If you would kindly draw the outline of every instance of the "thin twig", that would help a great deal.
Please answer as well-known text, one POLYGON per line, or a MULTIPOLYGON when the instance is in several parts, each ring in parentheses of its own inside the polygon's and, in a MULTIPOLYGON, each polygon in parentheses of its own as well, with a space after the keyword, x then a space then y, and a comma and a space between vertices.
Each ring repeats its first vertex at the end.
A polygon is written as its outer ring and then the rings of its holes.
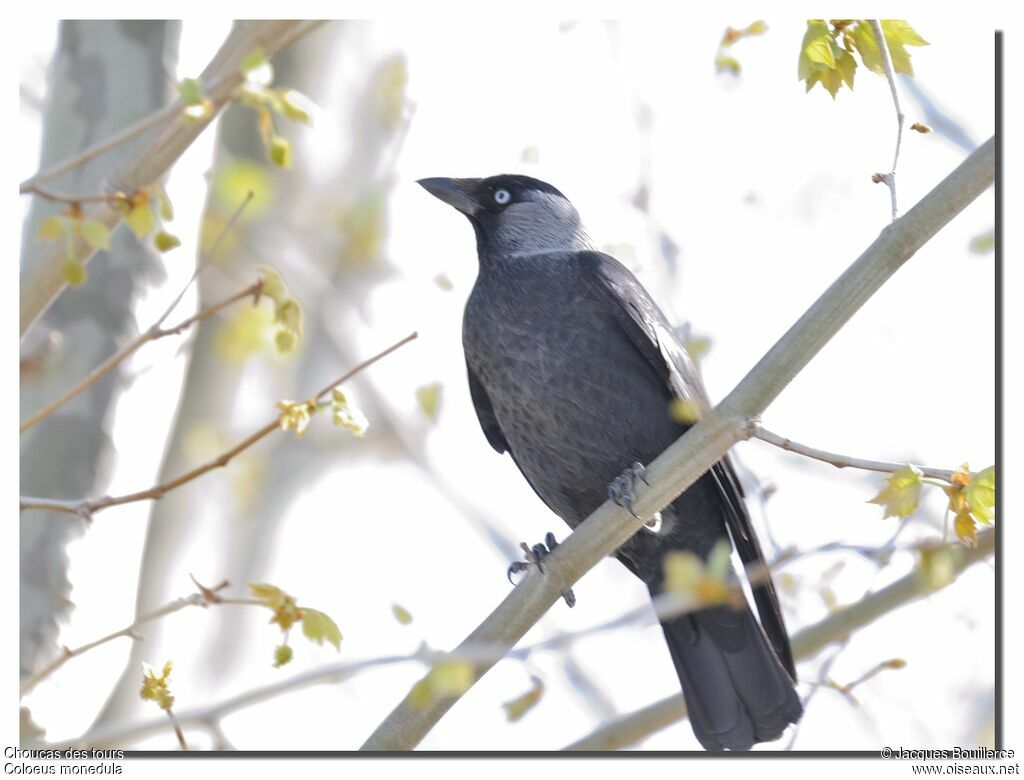
POLYGON ((885 74, 889 84, 897 117, 898 129, 894 158, 890 172, 881 177, 888 187, 890 192, 891 200, 892 220, 895 221, 897 217, 896 170, 900 151, 904 122, 905 118, 900 105, 891 56, 880 21, 873 19, 868 21, 878 44, 885 74))
MULTIPOLYGON (((767 430, 760 426, 755 426, 753 433, 753 437, 785 450, 827 463, 837 468, 854 468, 877 472, 892 473, 908 464, 902 463, 868 460, 829 452, 798 443, 767 430)), ((921 466, 916 466, 924 476, 950 482, 955 471, 921 466)))
POLYGON ((46 197, 38 188, 38 183, 55 178, 84 164, 98 156, 112 150, 170 119, 183 110, 186 104, 179 99, 122 130, 98 142, 79 153, 44 170, 38 172, 20 184, 20 195, 33 192, 46 197))
POLYGON ((212 588, 200 588, 199 592, 175 600, 157 609, 138 618, 131 625, 73 649, 64 647, 58 657, 23 682, 20 689, 20 694, 23 698, 38 685, 72 659, 100 646, 122 637, 136 638, 138 629, 146 624, 191 606, 206 606, 223 601, 215 594, 229 583, 225 581, 212 588))
MULTIPOLYGON (((279 418, 275 418, 233 447, 211 460, 171 480, 147 489, 114 497, 109 496, 93 499, 71 500, 67 501, 47 498, 21 497, 20 510, 31 509, 49 510, 76 515, 89 521, 97 511, 111 507, 149 499, 158 500, 167 493, 215 469, 226 466, 235 456, 280 428, 279 418)), ((391 346, 361 363, 321 389, 310 399, 319 402, 330 390, 416 338, 418 334, 413 332, 391 346)))
POLYGON ((59 203, 75 206, 83 203, 98 202, 113 203, 121 197, 121 193, 98 193, 82 195, 73 195, 54 191, 37 184, 33 184, 22 190, 22 194, 34 194, 50 202, 59 203))
POLYGON ((172 726, 180 746, 183 751, 190 751, 180 725, 171 709, 164 710, 165 711, 172 726))
POLYGON ((258 303, 264 282, 260 279, 244 289, 215 304, 200 311, 175 326, 165 329, 155 325, 145 331, 98 366, 79 382, 21 423, 20 432, 24 433, 87 389, 146 344, 168 336, 178 334, 197 322, 207 319, 237 302, 252 297, 254 304, 258 303))

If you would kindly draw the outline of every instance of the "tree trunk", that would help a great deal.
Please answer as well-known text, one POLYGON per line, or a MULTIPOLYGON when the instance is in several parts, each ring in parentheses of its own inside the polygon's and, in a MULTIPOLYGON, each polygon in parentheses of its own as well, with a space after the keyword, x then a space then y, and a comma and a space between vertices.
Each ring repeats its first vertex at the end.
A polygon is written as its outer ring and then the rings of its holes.
MULTIPOLYGON (((175 22, 145 21, 66 21, 61 24, 59 44, 52 63, 44 119, 41 166, 52 165, 164 106, 171 96, 164 68, 176 59, 180 25, 175 22)), ((134 332, 132 303, 161 271, 157 258, 128 231, 120 231, 112 238, 111 249, 90 265, 88 282, 81 288, 68 290, 37 325, 36 345, 49 339, 54 351, 23 369, 20 400, 23 415, 40 407, 79 380, 134 332)), ((103 491, 111 452, 107 427, 123 376, 115 371, 21 437, 21 493, 70 500, 103 491)), ((20 673, 23 678, 55 655, 59 621, 71 607, 65 548, 69 540, 84 529, 82 521, 65 514, 32 511, 21 518, 20 673)), ((48 183, 54 190, 84 194, 94 193, 122 150, 102 156, 48 183)), ((58 210, 37 197, 26 224, 23 245, 26 258, 42 219, 58 210)))

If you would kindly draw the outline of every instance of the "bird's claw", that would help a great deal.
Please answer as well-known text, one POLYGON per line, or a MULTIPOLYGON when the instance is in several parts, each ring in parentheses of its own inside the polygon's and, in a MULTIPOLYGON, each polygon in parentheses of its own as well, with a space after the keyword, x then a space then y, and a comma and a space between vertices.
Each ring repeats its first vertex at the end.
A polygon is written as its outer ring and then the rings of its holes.
MULTIPOLYGON (((530 546, 521 541, 520 546, 524 553, 524 560, 513 561, 508 567, 507 574, 509 581, 513 582, 512 575, 526 570, 532 565, 536 565, 540 572, 544 574, 543 559, 553 551, 559 544, 552 532, 548 532, 545 537, 544 542, 530 546)), ((574 606, 576 602, 575 596, 571 588, 561 594, 566 603, 570 608, 574 606)))
POLYGON ((635 462, 608 485, 608 497, 616 504, 626 509, 636 520, 641 520, 634 510, 633 503, 636 497, 635 491, 638 482, 642 481, 645 485, 649 485, 645 477, 645 466, 639 462, 635 462))

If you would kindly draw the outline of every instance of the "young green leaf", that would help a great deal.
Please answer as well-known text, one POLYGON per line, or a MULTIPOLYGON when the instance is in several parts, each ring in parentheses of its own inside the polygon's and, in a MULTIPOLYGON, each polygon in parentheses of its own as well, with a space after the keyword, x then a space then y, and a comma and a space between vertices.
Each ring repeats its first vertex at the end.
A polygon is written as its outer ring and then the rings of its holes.
POLYGON ((543 680, 536 676, 531 676, 531 688, 511 701, 505 702, 502 706, 509 722, 517 722, 539 702, 544 692, 543 680))
POLYGON ((154 238, 154 243, 158 251, 164 253, 180 246, 181 242, 178 237, 165 231, 160 230, 154 238))
POLYGON ((403 607, 397 604, 392 604, 392 612, 396 620, 403 625, 409 625, 413 619, 411 613, 403 607))
POLYGON ((37 235, 37 239, 45 241, 55 240, 64 236, 68 226, 66 221, 62 216, 53 215, 42 220, 37 235))
POLYGON ((312 120, 311 110, 313 102, 303 94, 293 89, 286 89, 278 92, 278 111, 285 117, 293 121, 309 124, 312 120))
POLYGON ((286 138, 278 135, 274 135, 270 138, 269 147, 269 154, 271 162, 278 167, 285 169, 290 169, 292 165, 292 151, 290 143, 286 138))
POLYGON ((169 689, 169 678, 172 668, 172 664, 169 660, 163 668, 162 672, 158 675, 153 668, 144 662, 142 663, 143 677, 143 682, 140 692, 140 697, 144 700, 155 701, 163 710, 170 710, 174 702, 174 698, 169 689))
POLYGON ((65 260, 62 267, 63 278, 67 284, 73 287, 78 287, 85 283, 87 277, 87 273, 84 265, 74 260, 65 260))
POLYGON ((151 231, 154 224, 155 218, 148 202, 134 206, 125 218, 127 224, 140 241, 151 231))
POLYGON ((283 645, 276 646, 274 652, 274 659, 273 668, 279 668, 285 665, 291 661, 293 657, 293 650, 288 644, 281 644, 283 645))
POLYGON ((438 418, 442 392, 442 385, 436 382, 416 389, 416 397, 423 412, 431 421, 436 422, 438 418))
POLYGON ((345 395, 339 388, 335 387, 331 392, 331 400, 332 420, 335 425, 348 429, 357 437, 362 439, 368 427, 368 420, 362 412, 349 404, 345 395))
POLYGON ((908 516, 918 507, 922 485, 921 481, 922 471, 909 463, 898 469, 889 476, 885 485, 875 497, 868 501, 884 506, 883 519, 893 516, 901 518, 908 516))
POLYGON ((193 78, 185 78, 176 85, 177 90, 186 105, 196 105, 201 103, 203 99, 202 87, 199 81, 193 78))
POLYGON ((268 297, 278 305, 282 305, 287 298, 287 291, 282 277, 278 271, 270 266, 265 265, 258 268, 263 282, 261 289, 261 295, 268 297))
POLYGON ((977 522, 986 525, 991 525, 994 518, 995 490, 995 467, 991 466, 973 475, 965 490, 965 497, 969 513, 977 522))
POLYGON ((268 63, 268 62, 261 46, 257 46, 246 54, 241 61, 240 68, 243 74, 246 75, 250 72, 268 63))
POLYGON ((109 250, 110 246, 110 232, 107 226, 101 221, 91 220, 83 220, 78 226, 78 231, 87 244, 94 249, 101 250, 109 250))
POLYGON ((333 645, 336 649, 340 650, 340 643, 342 639, 342 635, 338 627, 330 617, 323 612, 303 607, 302 625, 303 633, 306 637, 320 645, 326 641, 333 645))

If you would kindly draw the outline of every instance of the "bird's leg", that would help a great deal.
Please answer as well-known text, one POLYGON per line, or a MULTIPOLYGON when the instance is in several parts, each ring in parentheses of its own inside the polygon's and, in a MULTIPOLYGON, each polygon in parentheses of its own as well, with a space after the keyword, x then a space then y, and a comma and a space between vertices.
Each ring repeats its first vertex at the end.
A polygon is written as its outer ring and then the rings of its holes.
POLYGON ((635 462, 608 485, 608 497, 616 504, 626 509, 637 520, 641 519, 633 509, 633 502, 636 498, 635 491, 638 481, 642 481, 645 485, 649 485, 645 477, 645 468, 641 462, 635 462))
MULTIPOLYGON (((508 579, 512 583, 512 575, 526 570, 532 565, 536 565, 540 572, 544 574, 543 559, 559 545, 552 531, 548 532, 543 543, 536 544, 531 547, 524 542, 519 543, 524 553, 524 561, 515 560, 509 566, 507 572, 508 579)), ((569 608, 575 606, 575 596, 571 588, 561 594, 569 608)))

